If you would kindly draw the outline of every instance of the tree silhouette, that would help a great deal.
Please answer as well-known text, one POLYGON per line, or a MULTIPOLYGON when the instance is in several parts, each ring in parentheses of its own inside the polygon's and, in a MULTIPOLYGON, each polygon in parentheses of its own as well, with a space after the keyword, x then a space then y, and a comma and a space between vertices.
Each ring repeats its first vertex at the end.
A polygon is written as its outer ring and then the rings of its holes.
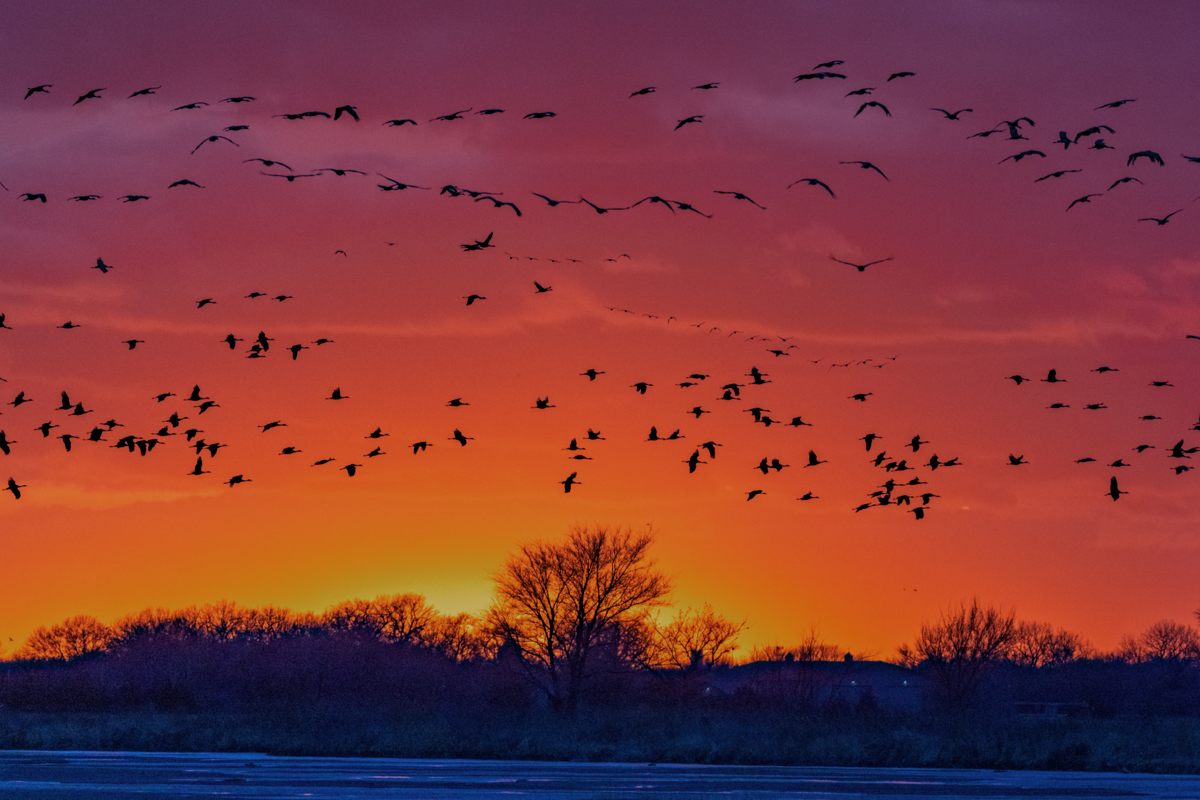
POLYGON ((797 645, 790 647, 777 644, 761 645, 754 647, 750 654, 751 661, 792 662, 837 661, 843 658, 847 651, 837 645, 823 641, 815 629, 809 632, 797 645))
POLYGON ((730 663, 732 655, 738 646, 737 637, 746 626, 744 622, 734 622, 717 613, 706 603, 699 611, 688 609, 679 611, 669 623, 655 627, 649 643, 648 662, 655 667, 675 669, 686 672, 730 663))
POLYGON ((494 658, 500 644, 480 619, 470 614, 463 613, 455 615, 435 617, 424 632, 424 644, 447 658, 460 662, 484 660, 494 658))
POLYGON ((974 597, 970 602, 945 612, 937 623, 923 623, 913 648, 901 647, 901 660, 922 665, 928 669, 943 700, 951 708, 964 708, 974 702, 983 675, 991 665, 1007 656, 1016 636, 1017 626, 1014 613, 980 605, 974 597))
POLYGON ((1162 620, 1155 623, 1137 637, 1124 637, 1118 649, 1118 657, 1130 663, 1157 662, 1177 662, 1200 661, 1200 632, 1190 626, 1168 620, 1162 620))
POLYGON ((106 649, 114 637, 113 630, 95 618, 87 615, 78 615, 51 626, 36 629, 17 653, 18 658, 37 660, 59 660, 66 661, 106 649))
POLYGON ((562 543, 526 543, 508 560, 496 577, 496 601, 488 616, 496 632, 516 653, 528 673, 556 710, 574 712, 598 651, 604 647, 619 654, 623 628, 643 625, 649 609, 662 604, 671 587, 668 579, 655 568, 646 555, 653 535, 621 529, 575 527, 562 543))
POLYGON ((1055 628, 1049 624, 1036 622, 1022 622, 1017 625, 1007 656, 1009 660, 1016 664, 1038 668, 1064 664, 1087 656, 1091 650, 1078 635, 1061 628, 1055 628))

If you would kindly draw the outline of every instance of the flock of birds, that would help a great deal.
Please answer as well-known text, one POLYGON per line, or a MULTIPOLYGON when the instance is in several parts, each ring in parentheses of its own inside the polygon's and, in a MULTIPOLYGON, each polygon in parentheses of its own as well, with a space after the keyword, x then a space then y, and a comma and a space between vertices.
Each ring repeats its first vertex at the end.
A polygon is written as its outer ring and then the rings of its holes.
MULTIPOLYGON (((199 420, 222 405, 195 383, 188 392, 164 391, 147 400, 157 405, 177 402, 157 430, 131 433, 115 417, 93 423, 103 415, 64 389, 47 420, 31 425, 25 406, 46 407, 21 389, 7 400, 18 435, 58 441, 67 454, 80 445, 106 446, 144 457, 177 440, 195 457, 189 476, 208 476, 216 458, 230 444, 209 437, 199 420)), ((940 471, 963 466, 962 458, 939 453, 919 434, 899 436, 899 453, 889 455, 878 432, 861 435, 865 460, 883 476, 852 511, 898 507, 921 521, 938 495, 927 480, 940 471)), ((968 135, 965 139, 1002 142, 1016 149, 998 160, 998 164, 1047 163, 1073 155, 1103 160, 1105 150, 1117 150, 1115 122, 1137 98, 1120 98, 1093 108, 1105 117, 1073 133, 1061 129, 1056 138, 1034 135, 1038 123, 1023 114, 968 135)), ((451 200, 480 203, 517 218, 526 217, 528 201, 502 191, 410 182, 369 169, 325 166, 296 171, 287 158, 255 156, 237 159, 263 177, 296 185, 314 179, 367 178, 380 192, 424 191, 451 200)), ((757 389, 773 381, 767 372, 753 365, 743 374, 719 378, 697 371, 675 380, 676 390, 704 395, 683 414, 696 422, 713 411, 705 405, 733 405, 756 426, 798 429, 814 425, 799 414, 775 415, 755 399, 757 389)), ((664 213, 713 219, 715 203, 733 202, 766 212, 769 208, 745 190, 723 187, 712 189, 712 204, 654 193, 615 204, 597 202, 581 194, 568 198, 530 191, 529 200, 545 210, 573 206, 597 215, 659 208, 664 213)), ((227 334, 212 344, 257 360, 274 356, 297 361, 305 351, 336 344, 329 336, 284 343, 260 329, 255 335, 227 334)), ((1145 171, 1166 167, 1167 159, 1158 150, 1143 148, 1123 151, 1125 174, 1106 176, 1094 191, 1076 196, 1064 207, 1070 212, 1131 184, 1144 184, 1145 171)), ((787 337, 736 330, 727 331, 703 321, 683 323, 674 315, 610 306, 607 310, 669 324, 690 325, 706 335, 720 334, 759 344, 774 358, 788 358, 799 347, 787 337)), ((352 479, 373 460, 387 455, 383 441, 391 434, 379 425, 363 434, 367 451, 349 460, 323 456, 310 463, 315 469, 334 465, 352 479)), ((850 116, 892 117, 897 104, 880 86, 864 85, 845 92, 850 116)), ((286 124, 315 123, 364 124, 358 105, 346 103, 329 110, 310 110, 270 115, 286 124)), ((561 449, 578 465, 559 482, 565 494, 584 484, 581 474, 593 443, 606 438, 590 426, 561 449)), ((411 117, 389 118, 378 123, 393 129, 425 124, 459 124, 471 117, 491 118, 510 113, 506 109, 488 106, 438 114, 423 122, 411 117)), ((829 463, 812 448, 794 466, 780 453, 768 453, 750 468, 765 477, 793 468, 803 472, 829 463)), ((192 155, 223 149, 237 154, 241 147, 237 137, 251 122, 225 125, 188 148, 192 155)), ((1187 461, 1200 447, 1186 444, 1186 433, 1171 445, 1138 444, 1130 451, 1139 456, 1151 450, 1163 450, 1177 476, 1194 469, 1187 461)), ((838 84, 848 80, 843 60, 834 58, 793 76, 795 85, 838 84)), ((723 443, 707 438, 685 448, 684 468, 691 474, 716 461, 723 443)), ((213 101, 192 101, 170 107, 168 113, 191 113, 256 103, 256 96, 240 94, 213 101)), ((1057 166, 1032 180, 1034 184, 1060 183, 1111 161, 1057 166)), ((783 188, 803 187, 837 201, 836 179, 826 175, 797 177, 783 188)), ((882 369, 899 359, 895 356, 844 361, 810 360, 815 367, 882 369)), ((835 165, 861 171, 879 181, 892 181, 884 167, 870 159, 845 159, 835 165)), ((830 261, 860 273, 897 259, 892 255, 858 261, 831 253, 830 261)), ((689 436, 674 425, 649 427, 645 442, 683 442, 689 436)), ((1117 502, 1124 494, 1115 471, 1131 465, 1124 455, 1105 464, 1112 469, 1104 495, 1117 502)), ((72 97, 72 106, 120 101, 105 88, 92 88, 72 97)), ((52 102, 58 92, 52 83, 29 86, 23 94, 26 103, 52 102)), ((494 231, 457 245, 464 254, 497 248, 494 231)), ((705 122, 705 112, 678 117, 671 135, 682 135, 705 122)), ((1071 403, 1057 399, 1047 406, 1053 412, 1077 407, 1091 413, 1106 410, 1105 402, 1071 403)), ((962 123, 974 108, 928 108, 948 123, 962 123)), ((1185 210, 1181 207, 1136 218, 1163 228, 1185 210)), ((46 204, 53 198, 32 186, 16 195, 20 202, 46 204)), ((286 303, 294 296, 254 291, 244 296, 247 301, 286 303)), ((124 94, 124 101, 144 102, 164 87, 155 84, 124 94)), ((200 191, 207 185, 183 176, 167 184, 167 190, 200 191)), ((659 87, 647 84, 628 93, 629 102, 651 102, 659 87)), ((510 260, 581 263, 583 259, 505 254, 510 260)), ((883 87, 918 77, 912 70, 898 70, 877 82, 883 87)), ((475 439, 456 426, 445 440, 462 449, 475 439)), ((19 440, 0 428, 0 454, 10 456, 19 440)), ((536 110, 518 114, 525 121, 555 120, 556 111, 536 110)), ((558 407, 549 396, 534 397, 530 408, 538 414, 558 407)), ((68 202, 92 204, 106 195, 87 192, 66 196, 68 202)), ((436 441, 417 439, 404 445, 414 456, 426 452, 436 441)), ((720 80, 693 85, 689 91, 702 95, 721 90, 720 80)), ((592 384, 608 374, 605 370, 589 366, 578 377, 592 384)), ((28 486, 9 476, 4 489, 16 500, 28 486)), ((258 425, 262 435, 288 427, 283 419, 271 419, 258 425)), ((120 266, 98 257, 91 267, 104 277, 120 266)), ((351 395, 336 386, 323 398, 331 403, 351 400, 351 395)), ((115 195, 126 204, 150 202, 150 193, 115 195)), ((222 481, 232 488, 254 480, 238 471, 222 481)), ((1052 368, 1040 382, 1056 387, 1068 381, 1052 368)), ((485 294, 472 292, 459 298, 469 307, 488 300, 485 294)), ((656 384, 638 379, 628 389, 645 396, 656 384)), ((198 312, 225 300, 208 296, 193 301, 198 312)), ((1006 464, 1015 468, 1030 463, 1023 454, 1009 452, 1006 464)), ((851 403, 867 403, 875 393, 861 390, 845 398, 851 403)), ((289 443, 278 450, 280 456, 296 458, 305 450, 289 443)), ((551 294, 553 285, 534 280, 533 294, 551 294)), ((746 502, 768 494, 757 485, 745 491, 746 502)), ((1158 391, 1174 388, 1169 380, 1155 379, 1149 388, 1158 391)), ((120 343, 132 352, 146 341, 132 337, 120 343)), ((6 313, 0 313, 0 335, 13 328, 6 313)), ((1016 373, 1007 378, 1019 388, 1032 379, 1016 373)), ((449 409, 471 405, 463 397, 448 399, 449 409)), ((71 331, 84 325, 68 319, 57 327, 71 331)), ((1200 155, 1182 154, 1183 163, 1200 164, 1200 155)), ((809 502, 821 499, 807 490, 795 500, 809 502)), ((1103 365, 1092 370, 1101 376, 1120 370, 1103 365)), ((1084 453, 1075 463, 1097 463, 1101 460, 1084 453)), ((1149 412, 1139 418, 1148 424, 1162 419, 1149 412)), ((626 252, 606 258, 607 262, 633 258, 626 252)), ((1187 430, 1200 431, 1200 420, 1187 430)))

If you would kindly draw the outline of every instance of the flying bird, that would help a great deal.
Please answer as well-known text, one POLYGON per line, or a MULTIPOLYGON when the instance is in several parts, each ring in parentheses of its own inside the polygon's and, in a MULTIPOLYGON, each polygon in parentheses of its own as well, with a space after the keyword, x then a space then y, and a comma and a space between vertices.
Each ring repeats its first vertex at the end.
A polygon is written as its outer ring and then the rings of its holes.
POLYGON ((1066 210, 1068 211, 1077 205, 1082 204, 1087 204, 1091 202, 1092 198, 1101 197, 1101 193, 1089 193, 1071 201, 1066 210))
POLYGON ((884 103, 872 100, 861 104, 853 116, 858 117, 865 110, 869 108, 878 108, 888 117, 892 116, 889 108, 884 103))
POLYGON ((490 232, 483 239, 468 243, 460 244, 461 249, 465 252, 470 252, 477 251, 494 247, 492 243, 494 232, 490 232))
POLYGON ((1082 172, 1082 169, 1064 169, 1052 172, 1042 176, 1034 180, 1034 183, 1045 181, 1049 179, 1055 179, 1060 178, 1067 174, 1082 172))
POLYGON ((1110 477, 1109 488, 1106 493, 1114 502, 1119 500, 1120 496, 1128 493, 1129 492, 1120 490, 1117 477, 1115 476, 1110 477))
POLYGON ((215 143, 219 141, 224 141, 234 145, 235 146, 240 146, 237 142, 226 136, 218 134, 213 134, 204 139, 194 147, 191 153, 194 154, 204 145, 208 143, 215 143))
POLYGON ((853 267, 860 273, 865 272, 867 268, 877 264, 884 263, 894 260, 894 256, 862 263, 851 262, 841 259, 834 256, 830 256, 831 260, 841 264, 853 267))
POLYGON ((937 107, 931 107, 930 109, 940 113, 948 120, 955 121, 959 120, 961 114, 973 112, 973 108, 964 108, 953 111, 937 107))
POLYGON ((1127 166, 1132 166, 1140 159, 1144 159, 1159 166, 1164 166, 1165 162, 1160 154, 1154 151, 1148 150, 1143 150, 1132 153, 1127 160, 1127 166))
POLYGON ((739 191, 723 190, 714 190, 714 193, 731 196, 735 199, 745 201, 765 211, 766 207, 760 204, 745 194, 739 191))
POLYGON ((1154 216, 1139 218, 1138 221, 1151 221, 1160 226, 1166 225, 1171 219, 1174 216, 1182 211, 1182 209, 1178 209, 1171 212, 1162 217, 1152 217, 1154 216))
POLYGON ((852 161, 840 161, 839 164, 846 165, 856 165, 865 170, 873 170, 886 180, 890 180, 886 174, 876 165, 869 161, 856 160, 852 161))
POLYGON ((1004 163, 1011 160, 1015 163, 1018 163, 1024 159, 1035 156, 1045 158, 1046 154, 1042 151, 1034 149, 1028 149, 1009 156, 997 163, 1004 163))
POLYGON ((798 74, 793 79, 794 82, 798 82, 812 80, 845 79, 847 76, 843 74, 825 70, 798 74))
POLYGON ((97 89, 92 89, 81 95, 72 103, 73 106, 81 103, 87 100, 94 99, 99 99, 102 97, 99 93, 106 90, 105 88, 95 88, 97 89))
POLYGON ((828 184, 821 180, 816 178, 800 178, 784 187, 789 189, 796 185, 801 183, 820 188, 827 192, 832 197, 836 197, 835 193, 828 184))

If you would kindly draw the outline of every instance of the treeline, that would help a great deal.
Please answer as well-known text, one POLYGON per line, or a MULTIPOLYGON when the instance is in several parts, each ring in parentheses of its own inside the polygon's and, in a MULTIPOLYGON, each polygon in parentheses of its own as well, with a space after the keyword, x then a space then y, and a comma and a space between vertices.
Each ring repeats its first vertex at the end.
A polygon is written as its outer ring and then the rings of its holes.
POLYGON ((497 573, 495 601, 483 615, 441 615, 418 594, 401 594, 339 603, 318 614, 221 602, 177 611, 150 609, 106 624, 83 615, 37 630, 0 669, 0 747, 83 746, 480 756, 583 757, 1032 766, 1200 768, 1200 632, 1184 623, 1158 622, 1109 653, 1099 653, 1076 634, 971 600, 924 624, 889 665, 862 659, 811 634, 795 645, 758 647, 739 660, 738 640, 745 626, 709 608, 669 610, 670 581, 649 558, 650 534, 582 527, 559 541, 523 545, 497 573), (1030 704, 1047 704, 1088 721, 1076 734, 1090 738, 1101 724, 1117 726, 1079 750, 1062 753, 1062 727, 1038 733, 1020 718, 1030 704), (1166 754, 1167 742, 1144 742, 1146 721, 1179 720, 1166 754), (919 695, 916 705, 889 701, 887 680, 919 695), (835 729, 849 739, 825 752, 820 732, 835 729))

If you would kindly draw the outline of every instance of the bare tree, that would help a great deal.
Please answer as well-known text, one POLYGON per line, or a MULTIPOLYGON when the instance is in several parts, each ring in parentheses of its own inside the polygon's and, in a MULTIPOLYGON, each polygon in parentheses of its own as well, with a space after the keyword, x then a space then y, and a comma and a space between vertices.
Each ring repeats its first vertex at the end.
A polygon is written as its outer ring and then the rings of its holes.
POLYGON ((653 535, 622 529, 576 527, 562 543, 536 543, 523 545, 495 577, 496 601, 488 615, 493 628, 505 642, 515 648, 522 664, 556 709, 570 712, 576 709, 594 653, 603 646, 621 643, 620 628, 642 622, 650 609, 661 604, 671 588, 668 579, 657 570, 647 556, 653 535))
POLYGON ((700 610, 679 610, 669 623, 655 626, 649 643, 648 662, 653 666, 689 671, 730 663, 732 654, 738 647, 737 637, 746 627, 745 622, 734 622, 716 613, 707 602, 700 610))
POLYGON ((379 630, 373 615, 370 601, 361 599, 352 599, 335 604, 324 611, 320 616, 320 622, 322 627, 328 630, 347 633, 365 633, 378 636, 379 630))
POLYGON ((249 617, 247 610, 228 600, 219 601, 190 609, 185 613, 196 631, 203 638, 220 641, 232 640, 245 636, 248 632, 248 623, 249 617))
POLYGON ((264 641, 280 639, 312 628, 313 619, 307 615, 298 615, 288 609, 270 606, 245 609, 245 628, 247 635, 255 639, 264 641))
POLYGON ((493 658, 500 644, 491 633, 482 620, 470 614, 463 613, 455 615, 435 617, 422 634, 425 645, 446 657, 461 662, 493 658))
POLYGON ((332 631, 365 634, 390 643, 423 644, 425 632, 437 617, 437 613, 420 594, 407 594, 382 595, 370 600, 355 599, 342 602, 330 607, 320 617, 322 627, 332 631))
POLYGON ((148 608, 141 611, 121 617, 112 626, 114 634, 114 645, 129 645, 137 642, 158 639, 179 639, 193 637, 197 634, 190 621, 184 613, 160 608, 148 608))
POLYGON ((901 659, 928 667, 945 701, 950 707, 959 708, 967 706, 974 700, 983 675, 991 665, 1007 656, 1015 639, 1017 627, 1014 612, 981 606, 974 597, 970 602, 945 612, 937 623, 924 623, 912 648, 901 648, 901 659))
POLYGON ((421 595, 410 593, 393 595, 380 596, 371 601, 369 611, 381 639, 391 643, 419 644, 423 642, 427 630, 437 616, 436 612, 421 595))
POLYGON ((1163 620, 1153 624, 1139 636, 1123 638, 1117 652, 1118 657, 1130 663, 1136 663, 1152 661, 1177 662, 1200 660, 1200 633, 1193 627, 1167 620, 1163 620))
POLYGON ((1061 628, 1055 628, 1048 623, 1022 622, 1017 625, 1007 656, 1009 660, 1016 664, 1038 668, 1054 665, 1060 665, 1085 657, 1091 650, 1078 635, 1061 628))
POLYGON ((824 662, 841 660, 847 651, 837 645, 823 641, 816 629, 810 629, 809 633, 796 646, 788 647, 777 644, 756 646, 751 652, 750 659, 754 661, 824 662))
POLYGON ((87 654, 105 650, 113 639, 113 630, 90 615, 78 615, 51 626, 37 628, 16 654, 17 658, 40 660, 70 660, 87 654))

